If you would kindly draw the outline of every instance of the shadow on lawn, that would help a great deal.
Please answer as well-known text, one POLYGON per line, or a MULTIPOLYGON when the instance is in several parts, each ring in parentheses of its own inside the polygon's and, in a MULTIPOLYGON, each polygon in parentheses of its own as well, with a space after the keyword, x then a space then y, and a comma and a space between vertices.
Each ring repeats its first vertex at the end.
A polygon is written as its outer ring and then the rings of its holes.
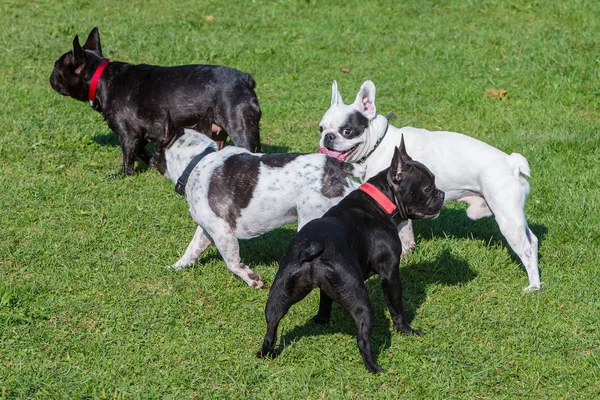
MULTIPOLYGON (((111 131, 109 132, 104 132, 95 134, 92 138, 92 141, 100 145, 104 146, 119 147, 120 143, 118 135, 111 131)), ((277 153, 288 153, 289 148, 285 146, 272 145, 268 145, 263 143, 261 146, 264 153, 270 154, 277 153)), ((147 146, 149 152, 154 150, 153 143, 147 146)), ((232 146, 233 144, 229 138, 228 139, 225 146, 232 146)))
MULTIPOLYGON (((477 275, 469 268, 468 263, 453 256, 448 250, 444 250, 436 259, 425 263, 401 267, 401 275, 403 283, 403 294, 405 314, 408 322, 412 322, 417 310, 425 300, 427 286, 433 283, 448 285, 457 285, 472 280, 477 275)), ((354 321, 347 311, 335 302, 333 305, 331 323, 327 325, 318 325, 309 318, 303 326, 296 326, 281 337, 280 342, 275 351, 278 355, 285 348, 285 344, 291 342, 300 337, 344 333, 356 339, 357 328, 354 321)), ((376 360, 380 352, 391 346, 391 338, 392 326, 390 318, 386 314, 386 305, 378 276, 373 276, 366 281, 366 285, 375 314, 375 325, 370 336, 373 354, 376 360)), ((420 326, 413 326, 415 330, 420 326)), ((315 308, 314 312, 315 316, 317 312, 315 308)))
MULTIPOLYGON (((417 236, 417 247, 420 240, 428 240, 432 238, 440 238, 451 237, 461 239, 475 239, 484 241, 489 245, 495 246, 501 244, 508 249, 512 260, 525 271, 521 261, 512 250, 504 238, 493 216, 474 221, 468 218, 463 209, 456 209, 444 208, 437 219, 427 221, 423 220, 413 222, 416 238, 417 236)), ((543 240, 547 234, 548 230, 545 225, 535 224, 528 221, 531 231, 535 234, 538 239, 538 248, 541 248, 543 240)), ((539 260, 542 260, 542 254, 538 254, 539 260)))

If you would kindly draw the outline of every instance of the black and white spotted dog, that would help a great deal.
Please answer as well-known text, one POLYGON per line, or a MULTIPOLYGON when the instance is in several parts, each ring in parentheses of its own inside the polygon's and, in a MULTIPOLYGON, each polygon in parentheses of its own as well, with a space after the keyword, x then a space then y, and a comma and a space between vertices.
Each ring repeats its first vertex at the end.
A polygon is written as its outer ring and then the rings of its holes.
POLYGON ((310 221, 321 216, 330 208, 358 186, 353 178, 362 178, 365 169, 355 164, 348 164, 322 154, 255 154, 241 148, 230 146, 218 151, 215 143, 204 134, 190 129, 175 129, 167 116, 164 136, 158 145, 164 147, 164 159, 155 160, 157 167, 162 174, 176 184, 176 191, 186 194, 192 218, 199 225, 193 238, 184 254, 171 268, 179 269, 191 265, 211 243, 215 244, 229 269, 251 286, 262 287, 263 283, 260 275, 241 262, 238 239, 247 239, 259 236, 297 219, 299 229, 310 221))

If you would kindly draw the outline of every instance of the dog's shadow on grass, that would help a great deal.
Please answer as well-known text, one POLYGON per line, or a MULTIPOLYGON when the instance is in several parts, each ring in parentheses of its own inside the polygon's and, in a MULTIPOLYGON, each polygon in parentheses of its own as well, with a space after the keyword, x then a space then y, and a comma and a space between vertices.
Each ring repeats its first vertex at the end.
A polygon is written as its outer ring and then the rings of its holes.
POLYGON ((117 134, 111 131, 107 132, 103 132, 97 133, 91 138, 93 142, 103 146, 118 147, 120 146, 120 142, 117 134))
MULTIPOLYGON (((433 220, 422 220, 413 222, 415 236, 423 240, 428 240, 432 238, 444 238, 449 237, 461 239, 476 239, 484 241, 493 246, 501 244, 508 249, 512 260, 524 270, 521 260, 518 257, 512 250, 501 233, 497 223, 493 216, 480 219, 475 221, 468 218, 465 211, 466 207, 462 204, 451 208, 445 207, 437 218, 433 220)), ((534 234, 538 239, 538 247, 540 247, 549 229, 544 225, 528 222, 529 227, 534 234)), ((542 255, 538 254, 539 260, 542 260, 542 255)))
MULTIPOLYGON (((437 258, 428 262, 404 266, 400 267, 403 285, 403 300, 406 319, 410 324, 414 318, 417 311, 426 298, 426 289, 430 284, 457 285, 465 283, 475 278, 476 274, 470 268, 466 261, 457 258, 444 249, 437 258)), ((296 326, 281 337, 280 343, 275 350, 276 354, 280 354, 286 345, 301 337, 328 335, 338 333, 349 335, 356 342, 357 329, 354 321, 350 315, 340 304, 333 303, 331 322, 327 325, 318 325, 311 319, 301 326, 296 326)), ((375 314, 375 324, 371 333, 370 338, 373 354, 376 360, 380 353, 391 346, 392 326, 378 276, 373 276, 365 282, 375 314)), ((412 327, 419 330, 418 326, 412 327)), ((314 312, 315 316, 317 312, 315 308, 314 312)))
MULTIPOLYGON (((92 141, 102 146, 116 147, 120 147, 120 142, 119 138, 117 134, 111 131, 107 132, 96 133, 92 138, 92 141)), ((148 164, 139 157, 136 157, 137 164, 135 168, 135 172, 136 174, 144 172, 150 168, 148 164)), ((108 178, 113 179, 123 178, 122 169, 118 169, 115 173, 107 175, 108 178)), ((155 148, 154 143, 150 143, 146 145, 146 150, 153 154, 155 148)))
POLYGON ((284 253, 289 243, 296 233, 295 226, 291 224, 266 233, 258 237, 248 240, 239 240, 240 251, 243 261, 247 264, 254 266, 258 264, 270 264, 277 261, 278 262, 284 253))

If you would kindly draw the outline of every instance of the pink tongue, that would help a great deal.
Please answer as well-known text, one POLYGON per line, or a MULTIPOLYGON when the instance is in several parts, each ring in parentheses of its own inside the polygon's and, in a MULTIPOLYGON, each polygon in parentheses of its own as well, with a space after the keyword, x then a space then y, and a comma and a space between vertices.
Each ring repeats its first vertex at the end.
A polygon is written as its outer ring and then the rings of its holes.
POLYGON ((332 150, 322 147, 323 148, 319 148, 318 153, 327 155, 328 156, 335 158, 339 160, 344 161, 347 155, 347 154, 332 150))

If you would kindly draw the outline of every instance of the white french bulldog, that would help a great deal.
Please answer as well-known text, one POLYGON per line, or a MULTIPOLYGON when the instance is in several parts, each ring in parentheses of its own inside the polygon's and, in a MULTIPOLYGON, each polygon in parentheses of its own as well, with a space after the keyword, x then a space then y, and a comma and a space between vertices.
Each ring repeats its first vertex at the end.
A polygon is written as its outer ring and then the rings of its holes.
MULTIPOLYGON (((397 128, 391 125, 385 117, 376 113, 375 100, 375 85, 370 81, 364 81, 353 104, 345 105, 335 80, 332 86, 332 103, 320 122, 321 139, 319 152, 344 161, 359 163, 366 167, 366 180, 390 165, 394 150, 403 134, 407 150, 411 157, 427 166, 436 177, 436 185, 446 194, 445 201, 461 201, 468 204, 467 215, 474 220, 484 217, 494 215, 502 233, 511 247, 524 264, 530 283, 524 290, 529 291, 541 289, 538 266, 538 240, 528 227, 524 211, 525 202, 529 191, 529 185, 524 176, 531 176, 527 160, 522 155, 515 153, 509 155, 481 141, 459 133, 443 131, 431 131, 410 127, 397 128)), ((414 235, 411 222, 399 225, 399 233, 404 252, 414 246, 414 235)))

